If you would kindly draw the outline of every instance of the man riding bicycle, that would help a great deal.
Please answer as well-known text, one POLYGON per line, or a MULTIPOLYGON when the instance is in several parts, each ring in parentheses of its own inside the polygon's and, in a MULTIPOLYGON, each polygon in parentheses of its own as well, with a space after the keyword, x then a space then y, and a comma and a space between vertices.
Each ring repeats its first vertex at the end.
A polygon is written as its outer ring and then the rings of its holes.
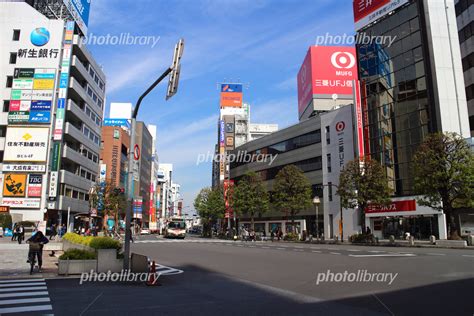
POLYGON ((42 257, 43 245, 49 242, 48 238, 46 238, 42 232, 38 231, 31 237, 26 241, 29 245, 28 261, 26 261, 32 265, 30 273, 32 273, 33 267, 34 267, 35 257, 37 257, 38 261, 39 272, 41 272, 42 262, 42 257))

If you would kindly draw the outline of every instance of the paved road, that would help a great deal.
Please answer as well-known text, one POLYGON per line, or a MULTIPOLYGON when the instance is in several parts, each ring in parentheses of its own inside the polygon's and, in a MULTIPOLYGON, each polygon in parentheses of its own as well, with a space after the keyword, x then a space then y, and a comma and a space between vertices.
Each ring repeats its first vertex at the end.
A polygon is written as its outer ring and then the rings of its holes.
POLYGON ((362 247, 346 245, 316 245, 262 242, 249 243, 189 238, 182 240, 165 240, 150 236, 141 238, 132 247, 132 251, 148 255, 163 265, 175 268, 185 272, 160 277, 161 287, 147 287, 140 283, 102 283, 96 282, 80 284, 78 280, 10 280, 0 284, 0 314, 17 313, 31 314, 35 313, 61 315, 236 315, 463 315, 474 315, 474 252, 463 250, 414 248, 362 247), (331 273, 379 273, 398 273, 390 286, 387 279, 369 282, 317 282, 319 273, 326 274, 329 269, 331 273), (2 310, 2 308, 17 308, 12 310, 2 310))

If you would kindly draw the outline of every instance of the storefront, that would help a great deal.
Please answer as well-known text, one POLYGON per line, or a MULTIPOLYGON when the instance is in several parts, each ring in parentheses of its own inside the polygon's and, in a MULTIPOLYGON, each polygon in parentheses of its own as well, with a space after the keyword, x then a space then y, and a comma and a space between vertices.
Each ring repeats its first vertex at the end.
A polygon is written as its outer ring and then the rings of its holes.
POLYGON ((420 240, 427 240, 432 234, 438 239, 446 239, 447 235, 446 230, 446 220, 444 214, 429 207, 419 205, 416 200, 416 197, 407 197, 403 198, 392 199, 392 203, 383 206, 379 205, 370 205, 366 212, 366 226, 370 228, 373 234, 380 239, 388 239, 392 234, 397 239, 404 239, 408 236, 412 236, 420 240))

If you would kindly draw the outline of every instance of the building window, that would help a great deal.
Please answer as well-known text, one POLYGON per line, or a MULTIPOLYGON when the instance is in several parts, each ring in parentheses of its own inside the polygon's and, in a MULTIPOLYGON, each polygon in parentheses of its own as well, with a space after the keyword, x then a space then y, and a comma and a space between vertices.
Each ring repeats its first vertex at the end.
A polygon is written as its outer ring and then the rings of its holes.
POLYGON ((330 144, 330 126, 326 126, 325 128, 326 134, 326 144, 330 144))
POLYGON ((329 201, 333 201, 333 193, 332 182, 328 182, 328 193, 329 193, 328 195, 329 201))
POLYGON ((10 100, 4 100, 3 105, 3 112, 9 112, 9 108, 10 100))
POLYGON ((9 63, 12 64, 16 64, 17 57, 17 53, 15 52, 11 52, 10 54, 9 63))
POLYGON ((16 29, 14 30, 13 31, 13 35, 12 40, 15 41, 19 41, 20 37, 20 30, 16 29))
POLYGON ((6 88, 11 88, 12 86, 13 80, 13 76, 7 76, 6 84, 6 88))
POLYGON ((327 154, 327 172, 330 173, 331 173, 331 154, 327 154))

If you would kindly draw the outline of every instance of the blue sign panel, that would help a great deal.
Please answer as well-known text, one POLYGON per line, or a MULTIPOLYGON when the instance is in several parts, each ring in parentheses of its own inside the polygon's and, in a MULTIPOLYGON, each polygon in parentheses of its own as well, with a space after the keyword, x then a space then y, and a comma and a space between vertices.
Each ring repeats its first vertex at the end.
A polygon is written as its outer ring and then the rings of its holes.
POLYGON ((119 127, 124 126, 129 127, 129 124, 128 119, 109 118, 105 118, 103 122, 103 126, 115 126, 119 127))
POLYGON ((60 77, 60 81, 59 86, 61 88, 67 88, 68 82, 68 73, 62 73, 60 77))
POLYGON ((51 119, 51 112, 49 111, 30 111, 29 122, 32 123, 40 123, 38 124, 46 123, 50 123, 51 119))
POLYGON ((60 98, 59 100, 58 98, 57 108, 60 109, 64 109, 65 107, 65 100, 64 98, 60 98))
POLYGON ((35 73, 34 76, 35 79, 53 79, 55 78, 55 74, 53 73, 35 73))
POLYGON ((242 84, 221 84, 221 92, 242 92, 242 84))
POLYGON ((42 100, 33 100, 32 102, 31 100, 31 105, 30 110, 33 111, 51 111, 52 101, 42 100))

